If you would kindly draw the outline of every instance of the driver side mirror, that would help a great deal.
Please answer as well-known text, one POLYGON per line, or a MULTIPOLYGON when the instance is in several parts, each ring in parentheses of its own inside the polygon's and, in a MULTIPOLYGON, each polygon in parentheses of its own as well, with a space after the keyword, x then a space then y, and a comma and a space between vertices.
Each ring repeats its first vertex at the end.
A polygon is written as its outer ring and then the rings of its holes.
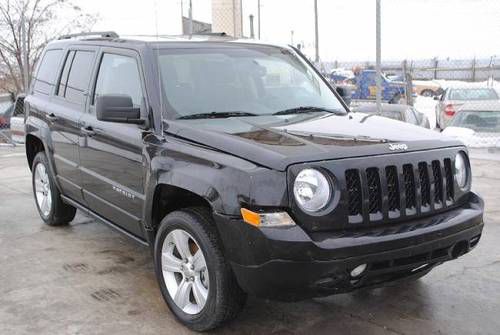
POLYGON ((139 124, 144 124, 145 120, 141 118, 140 108, 134 107, 133 102, 131 97, 127 95, 111 94, 107 95, 99 95, 96 99, 96 116, 98 120, 103 121, 120 123, 139 124))

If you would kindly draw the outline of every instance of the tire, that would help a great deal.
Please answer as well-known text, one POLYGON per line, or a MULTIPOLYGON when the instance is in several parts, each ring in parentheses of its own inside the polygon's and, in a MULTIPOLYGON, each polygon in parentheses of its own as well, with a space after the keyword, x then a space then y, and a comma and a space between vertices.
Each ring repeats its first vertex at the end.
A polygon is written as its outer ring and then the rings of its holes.
POLYGON ((402 97, 401 94, 395 94, 389 101, 388 103, 391 104, 399 104, 402 97))
POLYGON ((228 262, 223 255, 221 243, 210 212, 203 208, 190 208, 169 213, 162 221, 156 236, 154 248, 154 263, 156 276, 164 299, 170 309, 179 321, 190 329, 197 331, 205 331, 215 328, 236 317, 246 302, 246 295, 238 285, 228 262), (192 255, 198 255, 201 250, 203 262, 198 261, 202 258, 192 255), (185 294, 177 294, 180 292, 188 292, 185 294))
POLYGON ((431 90, 427 89, 426 89, 421 92, 421 96, 428 97, 433 97, 435 94, 435 92, 431 90))
POLYGON ((55 183, 53 175, 50 172, 48 161, 46 154, 42 151, 35 156, 32 166, 32 185, 36 206, 41 218, 47 225, 56 226, 66 225, 74 219, 76 212, 76 208, 64 203, 61 198, 60 193, 55 183))

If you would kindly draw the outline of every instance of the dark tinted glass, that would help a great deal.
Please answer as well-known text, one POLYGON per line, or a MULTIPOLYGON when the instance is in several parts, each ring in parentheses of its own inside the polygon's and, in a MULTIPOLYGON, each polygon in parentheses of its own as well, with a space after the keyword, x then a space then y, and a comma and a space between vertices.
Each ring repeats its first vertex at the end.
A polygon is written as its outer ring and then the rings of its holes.
POLYGON ((83 104, 86 97, 84 94, 87 91, 91 74, 94 57, 94 52, 90 51, 76 51, 72 63, 67 80, 65 96, 67 100, 79 104, 83 104))
POLYGON ((66 58, 64 67, 61 76, 57 93, 58 96, 60 96, 64 97, 65 95, 68 77, 69 72, 73 59, 75 52, 76 51, 70 51, 67 56, 66 58))
POLYGON ((47 50, 44 55, 41 61, 34 83, 34 91, 39 93, 48 94, 51 92, 53 87, 54 87, 58 72, 58 68, 62 55, 62 50, 58 49, 51 50, 47 50))

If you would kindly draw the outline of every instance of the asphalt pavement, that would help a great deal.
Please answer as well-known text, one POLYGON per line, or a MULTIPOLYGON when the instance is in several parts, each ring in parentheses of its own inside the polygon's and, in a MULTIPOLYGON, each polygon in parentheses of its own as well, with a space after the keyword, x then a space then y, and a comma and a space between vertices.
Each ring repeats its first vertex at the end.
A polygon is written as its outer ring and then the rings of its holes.
MULTIPOLYGON (((31 178, 24 154, 24 147, 0 147, 0 334, 12 335, 25 334, 107 334, 190 334, 188 330, 178 323, 163 302, 155 279, 149 250, 105 226, 79 213, 71 226, 54 228, 44 225, 37 213, 31 189, 31 178)), ((296 303, 283 303, 251 298, 240 317, 214 334, 481 334, 500 334, 500 218, 500 165, 498 161, 474 159, 473 164, 473 188, 486 199, 485 229, 479 246, 467 255, 438 267, 419 281, 391 287, 308 300, 296 303)))

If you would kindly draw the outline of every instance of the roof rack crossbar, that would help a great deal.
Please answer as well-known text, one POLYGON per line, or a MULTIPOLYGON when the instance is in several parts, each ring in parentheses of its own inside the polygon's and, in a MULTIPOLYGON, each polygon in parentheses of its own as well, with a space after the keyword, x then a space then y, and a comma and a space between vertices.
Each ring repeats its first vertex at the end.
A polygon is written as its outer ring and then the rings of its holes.
POLYGON ((119 38, 119 36, 116 32, 112 31, 104 31, 100 32, 84 32, 72 34, 68 34, 60 36, 58 39, 59 40, 69 39, 78 37, 89 36, 99 36, 103 38, 119 38))

